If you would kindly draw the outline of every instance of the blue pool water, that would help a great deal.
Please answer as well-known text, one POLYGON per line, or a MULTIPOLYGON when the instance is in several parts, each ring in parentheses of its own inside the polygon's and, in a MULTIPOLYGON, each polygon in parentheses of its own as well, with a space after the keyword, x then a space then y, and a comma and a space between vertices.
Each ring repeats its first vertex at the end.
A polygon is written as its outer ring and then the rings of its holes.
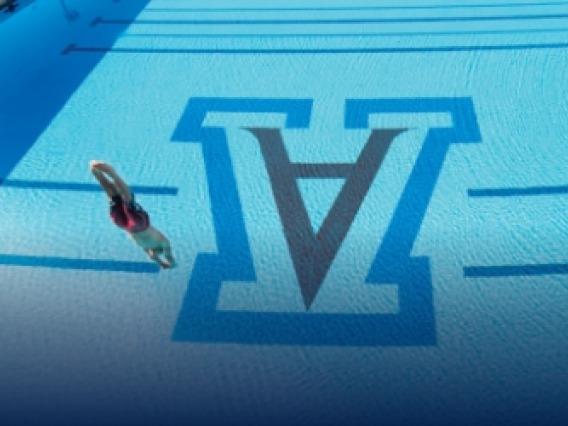
POLYGON ((0 420, 1 424, 500 424, 557 425, 568 420, 568 195, 567 146, 568 1, 331 1, 21 0, 19 10, 0 19, 0 420), (108 202, 87 168, 91 159, 107 160, 126 179, 156 226, 170 238, 179 268, 161 271, 108 218, 108 202))

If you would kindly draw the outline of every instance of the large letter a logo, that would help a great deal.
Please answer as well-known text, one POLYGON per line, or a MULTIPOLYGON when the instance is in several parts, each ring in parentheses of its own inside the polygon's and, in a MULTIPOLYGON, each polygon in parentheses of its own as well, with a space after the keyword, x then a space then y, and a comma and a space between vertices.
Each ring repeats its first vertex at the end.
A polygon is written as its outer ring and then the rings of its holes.
POLYGON ((274 195, 297 276, 306 309, 310 307, 340 246, 343 241, 360 206, 394 138, 406 129, 374 129, 355 164, 337 163, 291 163, 286 152, 280 129, 249 128, 259 142, 271 182, 274 195), (297 178, 344 178, 345 182, 337 198, 319 230, 313 234, 308 215, 296 182, 297 178))
MULTIPOLYGON (((191 98, 172 136, 172 142, 199 144, 204 161, 210 212, 215 232, 215 251, 198 252, 171 339, 178 341, 284 345, 420 346, 435 345, 437 340, 430 257, 413 255, 413 249, 450 145, 480 142, 480 134, 471 98, 427 98, 349 99, 345 103, 343 128, 356 131, 350 135, 369 135, 367 141, 359 140, 347 163, 295 163, 290 159, 311 157, 295 157, 291 144, 284 147, 283 130, 310 129, 312 99, 236 98, 191 98), (414 122, 389 125, 374 125, 376 117, 390 114, 416 117, 424 114, 442 115, 449 119, 443 122, 429 121, 416 156, 406 170, 409 174, 399 174, 401 193, 387 194, 392 202, 384 215, 387 219, 379 231, 372 218, 372 205, 380 208, 382 200, 381 185, 393 181, 387 170, 391 161, 383 163, 388 151, 392 154, 403 145, 391 145, 397 136, 407 137, 414 122), (306 194, 298 190, 299 179, 343 179, 344 184, 316 233, 311 228, 306 210, 306 194), (248 228, 247 216, 256 206, 253 192, 238 177, 249 170, 243 162, 255 161, 248 176, 256 176, 262 171, 263 192, 259 198, 272 206, 267 220, 272 228, 285 231, 274 237, 280 247, 277 252, 261 253, 250 249, 265 236, 262 222, 248 228), (347 286, 338 289, 333 273, 349 270, 349 264, 342 262, 343 247, 356 243, 360 234, 372 243, 363 246, 370 252, 357 283, 340 281, 347 286), (397 310, 362 309, 343 302, 353 294, 363 295, 385 287, 396 287, 397 310), (238 119, 237 129, 248 128, 248 140, 258 149, 251 157, 238 155, 243 148, 230 143, 228 126, 222 121, 234 123, 232 115, 248 114, 246 123, 238 119), (275 253, 290 263, 281 281, 273 282, 263 262, 275 253), (286 286, 285 296, 294 297, 292 308, 265 308, 274 297, 275 284, 286 286), (280 117, 267 126, 265 117, 280 117), (254 298, 240 297, 254 293, 254 298), (295 290, 299 284, 302 296, 295 290), (385 173, 377 173, 382 166, 385 173)), ((333 155, 333 161, 346 157, 333 155)))

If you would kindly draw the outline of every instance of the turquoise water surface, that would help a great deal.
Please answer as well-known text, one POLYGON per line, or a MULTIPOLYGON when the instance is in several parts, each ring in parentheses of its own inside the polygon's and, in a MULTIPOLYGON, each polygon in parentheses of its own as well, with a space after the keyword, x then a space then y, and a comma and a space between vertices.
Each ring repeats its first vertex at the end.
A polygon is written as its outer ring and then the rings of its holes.
POLYGON ((0 423, 5 424, 446 424, 563 424, 568 418, 568 238, 567 103, 568 1, 474 0, 327 1, 21 0, 19 10, 0 19, 0 343, 0 423), (161 271, 108 219, 108 202, 87 168, 91 159, 107 160, 127 180, 154 224, 170 238, 179 267, 161 271))

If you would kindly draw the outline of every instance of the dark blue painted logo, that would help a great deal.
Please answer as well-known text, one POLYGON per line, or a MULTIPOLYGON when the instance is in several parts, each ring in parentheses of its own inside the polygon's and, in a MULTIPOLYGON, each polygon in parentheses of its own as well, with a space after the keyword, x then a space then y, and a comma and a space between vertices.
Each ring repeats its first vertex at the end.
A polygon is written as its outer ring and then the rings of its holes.
MULTIPOLYGON (((450 144, 480 142, 480 136, 472 101, 468 98, 362 99, 346 100, 344 129, 369 129, 369 136, 355 163, 299 163, 290 161, 280 127, 248 127, 244 130, 253 135, 260 147, 305 309, 301 312, 284 312, 224 310, 217 307, 224 282, 255 282, 257 278, 225 128, 205 125, 208 113, 235 113, 282 114, 286 117, 284 129, 309 129, 312 99, 196 98, 190 100, 172 138, 174 142, 200 143, 203 151, 218 250, 217 254, 199 253, 173 334, 173 340, 201 342, 232 342, 254 344, 416 346, 437 344, 429 258, 410 255, 450 144), (366 277, 365 285, 376 286, 395 283, 398 288, 398 310, 394 313, 323 313, 310 310, 325 277, 391 145, 407 128, 370 128, 369 119, 372 114, 405 114, 442 113, 451 116, 451 125, 430 127, 366 277), (300 178, 328 179, 341 177, 345 182, 318 231, 313 233, 297 183, 300 178)), ((370 235, 377 231, 369 228, 370 235)))

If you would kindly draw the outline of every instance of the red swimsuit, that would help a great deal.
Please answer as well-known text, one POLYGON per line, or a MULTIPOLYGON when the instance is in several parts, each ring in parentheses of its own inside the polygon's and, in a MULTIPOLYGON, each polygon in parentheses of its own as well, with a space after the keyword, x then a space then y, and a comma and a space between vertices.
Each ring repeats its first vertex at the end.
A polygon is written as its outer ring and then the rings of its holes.
POLYGON ((140 232, 146 230, 150 225, 150 220, 146 211, 132 199, 130 203, 125 202, 120 195, 117 195, 112 198, 110 210, 110 215, 113 222, 119 227, 129 232, 140 232))

